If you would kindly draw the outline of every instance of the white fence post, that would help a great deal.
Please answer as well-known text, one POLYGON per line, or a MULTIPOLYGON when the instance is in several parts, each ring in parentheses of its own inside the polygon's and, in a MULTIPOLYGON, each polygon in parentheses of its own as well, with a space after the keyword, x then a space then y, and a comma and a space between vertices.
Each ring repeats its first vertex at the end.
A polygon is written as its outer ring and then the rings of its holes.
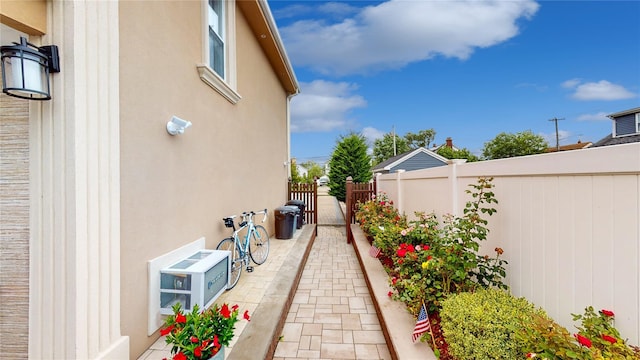
POLYGON ((403 203, 404 203, 403 199, 402 186, 401 174, 405 172, 405 170, 404 169, 400 169, 396 171, 396 184, 397 198, 397 202, 396 206, 400 214, 404 213, 403 203))
POLYGON ((452 215, 459 216, 458 195, 458 185, 457 170, 457 166, 466 162, 466 159, 453 159, 448 161, 450 172, 449 179, 452 205, 451 203, 452 215))

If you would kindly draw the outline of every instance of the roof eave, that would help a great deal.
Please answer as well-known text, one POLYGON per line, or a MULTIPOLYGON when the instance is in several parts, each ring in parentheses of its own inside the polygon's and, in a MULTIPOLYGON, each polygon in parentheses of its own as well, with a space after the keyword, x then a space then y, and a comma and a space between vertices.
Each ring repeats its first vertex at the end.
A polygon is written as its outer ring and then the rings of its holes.
POLYGON ((300 92, 299 85, 294 71, 285 49, 269 6, 266 0, 238 0, 236 3, 246 17, 255 36, 270 62, 276 73, 281 83, 288 94, 295 95, 300 92))

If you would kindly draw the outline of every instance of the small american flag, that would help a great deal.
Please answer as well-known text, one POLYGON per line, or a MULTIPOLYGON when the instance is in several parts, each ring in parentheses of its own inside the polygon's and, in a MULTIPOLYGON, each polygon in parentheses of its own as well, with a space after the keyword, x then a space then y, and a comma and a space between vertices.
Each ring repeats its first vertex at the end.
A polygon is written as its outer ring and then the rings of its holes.
POLYGON ((382 250, 378 248, 373 245, 372 245, 369 250, 369 255, 372 257, 376 258, 380 255, 381 251, 382 250))
POLYGON ((418 316, 417 322, 414 329, 412 337, 414 342, 419 339, 422 334, 428 331, 429 332, 431 331, 431 327, 429 319, 426 308, 423 303, 418 316))

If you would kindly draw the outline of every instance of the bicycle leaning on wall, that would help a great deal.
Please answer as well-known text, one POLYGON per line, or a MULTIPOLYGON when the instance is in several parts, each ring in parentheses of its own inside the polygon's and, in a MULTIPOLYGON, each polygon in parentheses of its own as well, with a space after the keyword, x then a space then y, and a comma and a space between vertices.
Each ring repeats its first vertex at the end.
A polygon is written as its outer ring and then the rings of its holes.
POLYGON ((257 212, 251 211, 242 213, 242 218, 237 229, 234 221, 235 215, 223 218, 225 227, 232 228, 233 232, 232 236, 224 239, 217 245, 217 250, 225 250, 231 252, 231 272, 227 290, 232 289, 238 282, 244 267, 248 272, 252 272, 254 267, 250 265, 250 258, 257 265, 263 264, 267 259, 269 251, 269 236, 265 228, 260 225, 255 225, 253 219, 255 215, 264 214, 263 223, 267 218, 267 209, 257 212), (246 228, 246 234, 243 239, 239 234, 246 228))

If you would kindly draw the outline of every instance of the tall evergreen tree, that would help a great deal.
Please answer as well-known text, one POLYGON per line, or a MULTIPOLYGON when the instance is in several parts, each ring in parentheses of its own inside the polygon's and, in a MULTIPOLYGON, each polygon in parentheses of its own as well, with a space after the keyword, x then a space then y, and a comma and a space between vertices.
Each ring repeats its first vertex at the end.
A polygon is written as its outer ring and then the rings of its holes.
POLYGON ((341 136, 331 156, 329 173, 330 183, 330 189, 329 194, 336 197, 340 201, 345 201, 346 195, 346 177, 351 176, 354 182, 367 182, 372 179, 371 159, 367 153, 367 145, 364 136, 352 132, 346 136, 341 136))

